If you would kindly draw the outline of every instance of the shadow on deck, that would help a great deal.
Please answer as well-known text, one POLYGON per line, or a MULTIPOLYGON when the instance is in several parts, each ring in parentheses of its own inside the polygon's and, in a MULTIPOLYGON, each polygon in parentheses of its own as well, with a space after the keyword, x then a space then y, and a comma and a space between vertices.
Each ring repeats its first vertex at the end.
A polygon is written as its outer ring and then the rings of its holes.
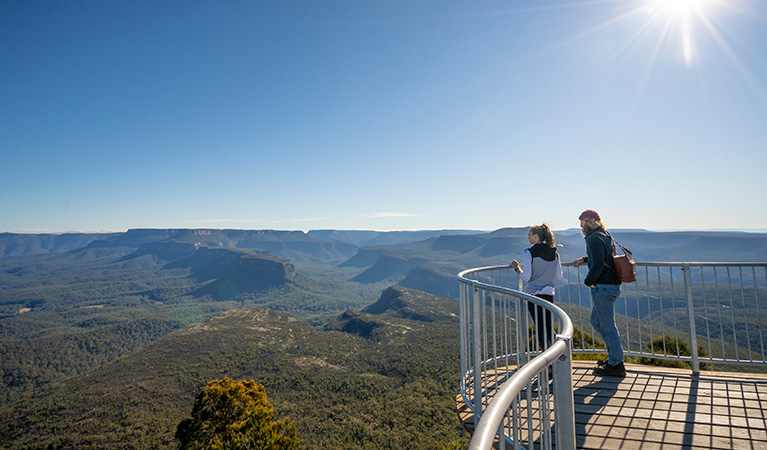
MULTIPOLYGON (((576 447, 580 449, 665 449, 688 449, 692 450, 715 449, 767 449, 767 375, 723 372, 702 372, 697 376, 686 370, 627 364, 628 373, 625 378, 597 377, 592 374, 593 362, 573 361, 573 381, 575 405, 576 447)), ((473 416, 458 395, 457 402, 459 415, 469 429, 473 428, 473 416)))

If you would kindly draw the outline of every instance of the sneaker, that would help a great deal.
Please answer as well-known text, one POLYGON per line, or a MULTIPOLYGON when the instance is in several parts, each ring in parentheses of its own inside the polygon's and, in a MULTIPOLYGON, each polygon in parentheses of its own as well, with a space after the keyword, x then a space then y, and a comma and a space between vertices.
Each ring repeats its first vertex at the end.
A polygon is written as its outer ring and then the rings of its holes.
POLYGON ((601 367, 597 367, 592 370, 594 374, 599 376, 603 376, 626 377, 626 372, 625 367, 623 361, 615 365, 607 364, 601 367))
POLYGON ((601 360, 597 360, 597 367, 603 367, 606 365, 607 365, 608 360, 606 359, 599 359, 601 360))

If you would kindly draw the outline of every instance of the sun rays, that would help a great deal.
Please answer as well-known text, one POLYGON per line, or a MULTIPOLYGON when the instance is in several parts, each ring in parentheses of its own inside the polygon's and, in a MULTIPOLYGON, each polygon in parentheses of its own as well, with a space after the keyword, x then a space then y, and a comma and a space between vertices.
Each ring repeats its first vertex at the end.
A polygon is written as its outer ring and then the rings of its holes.
POLYGON ((694 28, 693 20, 702 23, 710 23, 709 16, 718 2, 714 0, 648 0, 647 10, 653 21, 657 20, 663 23, 664 30, 676 30, 679 36, 679 42, 685 63, 688 67, 693 64, 695 49, 693 32, 694 28))

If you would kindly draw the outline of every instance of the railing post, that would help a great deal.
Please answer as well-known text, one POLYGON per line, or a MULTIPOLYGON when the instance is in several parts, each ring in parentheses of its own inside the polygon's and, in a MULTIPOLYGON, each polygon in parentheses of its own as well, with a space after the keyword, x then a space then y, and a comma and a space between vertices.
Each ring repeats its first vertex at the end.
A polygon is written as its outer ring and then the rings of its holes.
POLYGON ((572 382, 572 339, 561 335, 556 335, 556 339, 563 339, 567 344, 568 350, 563 354, 554 362, 553 366, 554 410, 556 431, 555 429, 556 450, 576 450, 575 443, 574 398, 572 382))
POLYGON ((475 430, 478 425, 482 411, 482 403, 484 394, 481 389, 483 373, 481 373, 481 364, 482 360, 481 349, 481 320, 480 295, 478 286, 473 286, 473 322, 472 320, 473 331, 474 373, 473 379, 474 383, 474 405, 475 409, 474 420, 475 430))
POLYGON ((690 334, 691 360, 691 364, 693 373, 698 374, 700 371, 700 366, 698 350, 696 326, 695 321, 693 298, 693 289, 691 277, 691 269, 689 264, 683 264, 682 268, 684 275, 687 303, 687 308, 689 320, 690 334))

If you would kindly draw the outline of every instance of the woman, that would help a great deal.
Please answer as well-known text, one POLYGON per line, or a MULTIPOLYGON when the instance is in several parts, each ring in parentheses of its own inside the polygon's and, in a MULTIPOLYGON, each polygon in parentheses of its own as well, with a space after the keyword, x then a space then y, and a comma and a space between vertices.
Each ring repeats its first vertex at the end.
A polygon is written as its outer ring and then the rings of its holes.
MULTIPOLYGON (((523 252, 523 266, 515 260, 510 263, 511 268, 518 272, 525 283, 524 292, 553 303, 554 295, 554 280, 562 280, 563 274, 559 255, 556 249, 555 237, 548 225, 544 224, 531 227, 528 233, 528 240, 532 246, 523 252)), ((530 313, 537 322, 536 327, 536 333, 540 351, 545 350, 552 341, 552 321, 551 312, 540 306, 536 307, 533 303, 528 303, 528 309, 530 313)))

